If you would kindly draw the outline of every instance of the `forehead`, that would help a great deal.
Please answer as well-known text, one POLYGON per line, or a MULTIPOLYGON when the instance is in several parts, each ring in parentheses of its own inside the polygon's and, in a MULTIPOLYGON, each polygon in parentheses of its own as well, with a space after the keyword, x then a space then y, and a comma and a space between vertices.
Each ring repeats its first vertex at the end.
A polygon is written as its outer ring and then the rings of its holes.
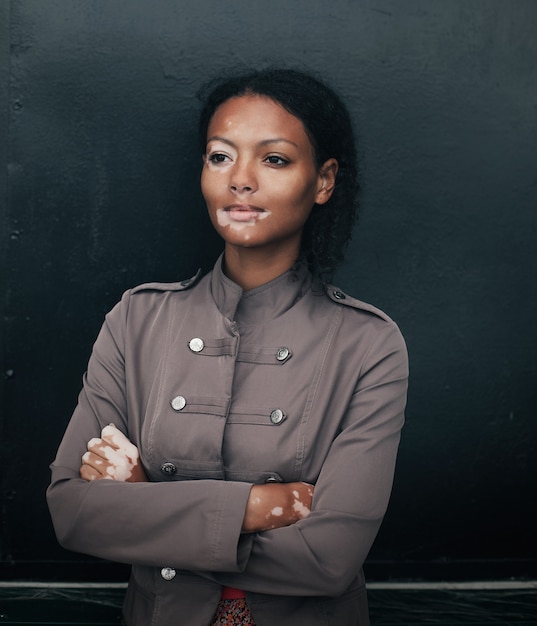
POLYGON ((307 145, 312 148, 310 140, 300 119, 288 111, 277 102, 267 97, 258 95, 244 95, 229 99, 218 107, 210 121, 208 128, 208 141, 214 136, 230 138, 258 139, 262 141, 274 138, 283 138, 303 146, 307 145))

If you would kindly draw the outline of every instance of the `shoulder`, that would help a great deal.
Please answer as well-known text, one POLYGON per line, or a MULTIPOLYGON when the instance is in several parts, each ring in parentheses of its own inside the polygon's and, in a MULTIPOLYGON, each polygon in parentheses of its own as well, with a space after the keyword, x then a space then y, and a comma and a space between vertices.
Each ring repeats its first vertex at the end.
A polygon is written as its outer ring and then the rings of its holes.
POLYGON ((381 310, 370 304, 352 297, 333 285, 326 285, 326 294, 331 302, 343 307, 347 314, 343 316, 342 326, 345 330, 344 334, 347 338, 352 336, 361 338, 368 346, 365 351, 368 361, 376 363, 388 357, 390 362, 403 377, 408 376, 408 354, 405 340, 399 327, 394 320, 381 310))
POLYGON ((201 270, 198 270, 194 276, 177 282, 166 283, 154 282, 141 284, 129 290, 129 295, 131 296, 137 294, 151 292, 177 292, 189 290, 199 282, 201 275, 201 270))
POLYGON ((123 324, 127 324, 127 318, 140 322, 149 316, 169 307, 169 305, 177 299, 169 297, 176 294, 189 292, 201 279, 201 271, 198 271, 195 275, 190 278, 175 282, 166 283, 154 282, 141 284, 124 292, 121 299, 112 310, 108 313, 107 318, 110 320, 120 318, 123 324))
POLYGON ((349 295, 339 288, 329 284, 325 286, 326 294, 331 301, 350 310, 355 310, 379 318, 385 322, 394 323, 392 319, 385 313, 376 307, 370 304, 357 299, 349 295))

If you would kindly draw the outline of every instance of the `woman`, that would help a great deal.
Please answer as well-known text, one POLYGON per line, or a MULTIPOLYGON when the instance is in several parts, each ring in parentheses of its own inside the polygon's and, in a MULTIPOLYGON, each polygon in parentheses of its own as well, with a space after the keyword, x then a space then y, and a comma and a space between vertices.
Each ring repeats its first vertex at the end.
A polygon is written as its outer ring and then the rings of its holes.
POLYGON ((380 525, 389 498, 406 397, 407 363, 404 343, 396 325, 383 312, 350 297, 325 282, 341 258, 354 219, 356 188, 355 147, 348 113, 336 95, 316 79, 292 70, 265 70, 222 81, 209 93, 199 122, 203 164, 201 186, 213 226, 225 241, 225 250, 210 274, 173 284, 145 284, 129 291, 109 314, 94 347, 77 406, 53 464, 48 499, 58 538, 66 548, 133 565, 124 611, 127 625, 215 624, 300 625, 361 625, 369 623, 362 565, 380 525))

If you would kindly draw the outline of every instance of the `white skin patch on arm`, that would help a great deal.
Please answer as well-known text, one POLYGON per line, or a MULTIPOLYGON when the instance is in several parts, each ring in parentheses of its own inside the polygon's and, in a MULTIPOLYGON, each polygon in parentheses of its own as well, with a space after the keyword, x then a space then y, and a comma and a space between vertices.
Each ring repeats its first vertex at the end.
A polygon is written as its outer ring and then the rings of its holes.
POLYGON ((271 510, 271 515, 275 516, 279 516, 283 515, 283 507, 279 506, 275 507, 271 510))
POLYGON ((307 517, 310 513, 310 509, 303 502, 298 499, 295 499, 295 501, 293 505, 293 510, 302 518, 303 518, 307 517))

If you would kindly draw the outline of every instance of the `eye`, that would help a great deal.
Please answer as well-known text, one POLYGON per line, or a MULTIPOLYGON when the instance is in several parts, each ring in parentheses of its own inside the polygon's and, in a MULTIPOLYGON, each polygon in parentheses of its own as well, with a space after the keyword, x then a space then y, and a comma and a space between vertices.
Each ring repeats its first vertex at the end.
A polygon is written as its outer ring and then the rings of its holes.
POLYGON ((208 161, 214 163, 223 163, 230 159, 228 158, 230 157, 225 154, 216 152, 208 155, 207 158, 208 161))
POLYGON ((265 158, 266 162, 271 165, 274 165, 282 167, 289 164, 291 162, 290 161, 280 156, 276 155, 270 155, 265 158))

